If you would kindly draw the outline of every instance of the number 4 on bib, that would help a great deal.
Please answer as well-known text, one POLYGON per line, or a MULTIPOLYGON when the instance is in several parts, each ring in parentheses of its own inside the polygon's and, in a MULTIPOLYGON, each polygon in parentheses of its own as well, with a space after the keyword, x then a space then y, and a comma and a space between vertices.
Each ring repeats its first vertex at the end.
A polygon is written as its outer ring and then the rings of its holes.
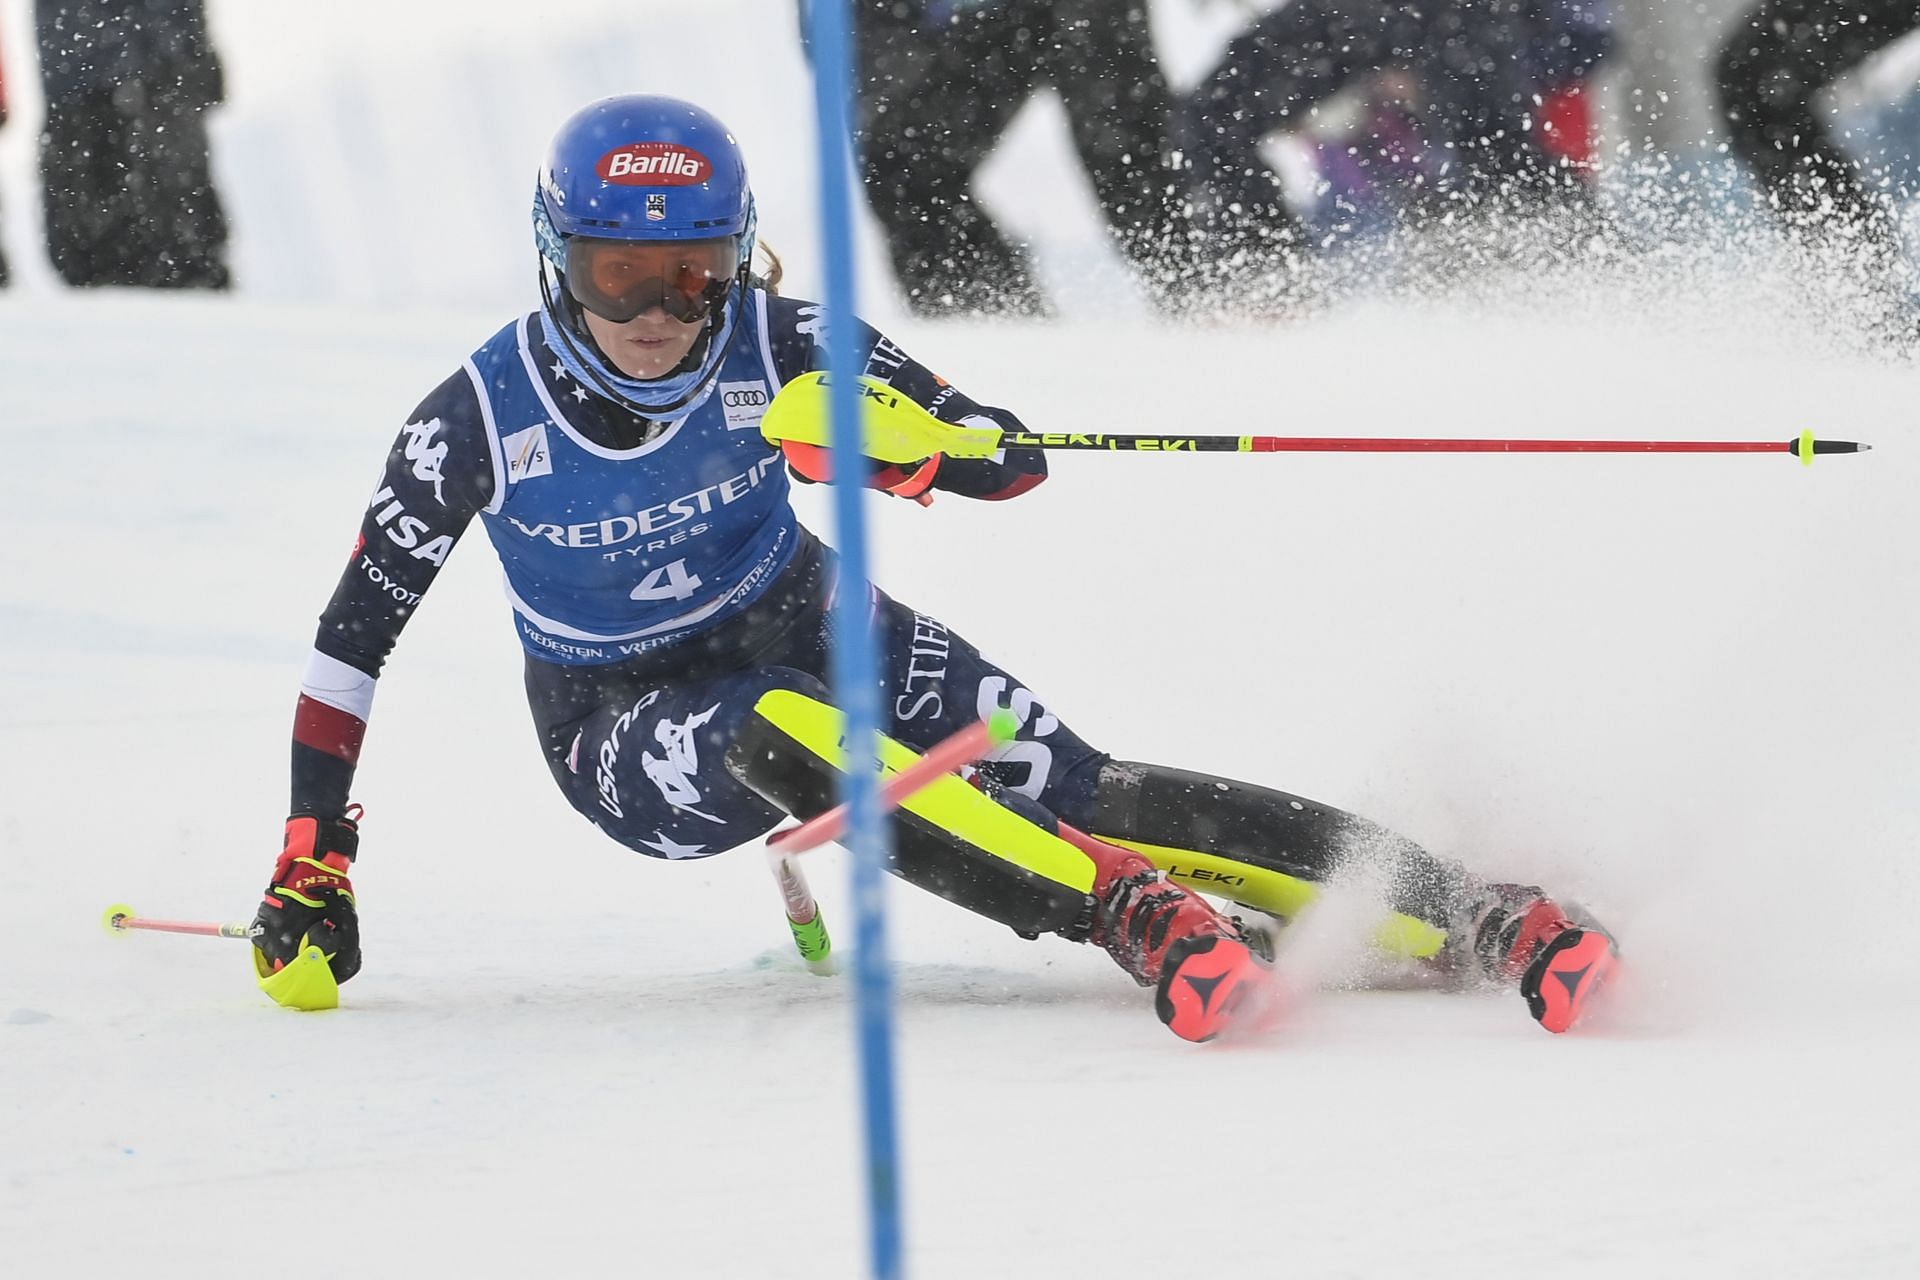
POLYGON ((665 600, 687 600, 703 584, 699 576, 688 573, 685 560, 681 559, 653 570, 630 594, 630 598, 636 601, 665 600))

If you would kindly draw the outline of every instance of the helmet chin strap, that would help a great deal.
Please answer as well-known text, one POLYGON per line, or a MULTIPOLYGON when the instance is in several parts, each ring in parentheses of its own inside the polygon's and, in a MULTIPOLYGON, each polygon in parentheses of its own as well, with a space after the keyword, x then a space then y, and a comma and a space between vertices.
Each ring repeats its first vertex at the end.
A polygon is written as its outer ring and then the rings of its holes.
MULTIPOLYGON (((565 286, 564 275, 542 256, 539 271, 540 285, 549 310, 557 320, 552 329, 587 376, 591 389, 647 419, 667 419, 701 397, 714 381, 744 326, 737 323, 732 326, 726 344, 703 377, 684 394, 664 404, 649 404, 637 401, 601 375, 602 362, 613 363, 597 347, 585 325, 583 310, 565 286)), ((709 314, 704 330, 684 359, 666 377, 684 371, 691 362, 704 359, 725 322, 725 309, 733 304, 733 291, 730 287, 727 298, 709 314)), ((734 283, 743 290, 746 286, 747 269, 744 263, 734 283)))

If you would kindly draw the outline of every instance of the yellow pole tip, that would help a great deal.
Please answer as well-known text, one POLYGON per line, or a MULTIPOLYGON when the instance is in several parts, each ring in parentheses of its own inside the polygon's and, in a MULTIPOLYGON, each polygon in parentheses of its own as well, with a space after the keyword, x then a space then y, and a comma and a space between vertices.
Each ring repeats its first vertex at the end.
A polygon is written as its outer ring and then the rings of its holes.
POLYGON ((106 931, 117 936, 124 936, 128 931, 125 921, 136 918, 137 914, 131 906, 124 904, 113 904, 103 913, 102 924, 106 931))
POLYGON ((1020 726, 1019 719, 1007 708, 998 708, 988 717, 988 732, 990 740, 996 743, 1011 742, 1015 737, 1020 726))

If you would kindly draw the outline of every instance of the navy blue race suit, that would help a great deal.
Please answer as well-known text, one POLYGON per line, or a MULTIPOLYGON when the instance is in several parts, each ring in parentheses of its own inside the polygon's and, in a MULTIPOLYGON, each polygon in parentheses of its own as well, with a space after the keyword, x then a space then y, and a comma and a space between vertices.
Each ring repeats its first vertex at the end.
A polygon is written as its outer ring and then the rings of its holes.
MULTIPOLYGON (((648 422, 574 382, 544 343, 537 315, 505 326, 423 401, 400 431, 362 521, 359 542, 323 614, 295 716, 292 813, 330 819, 343 815, 381 666, 458 539, 478 516, 502 560, 536 730, 547 765, 574 807, 622 845, 651 857, 692 858, 718 853, 768 833, 784 813, 727 768, 761 694, 787 688, 824 701, 833 595, 861 585, 841 582, 835 555, 795 521, 781 455, 759 433, 765 407, 783 384, 823 363, 824 309, 752 289, 710 392, 674 422, 648 422)), ((998 706, 1011 709, 1020 727, 979 769, 995 798, 1047 826, 1055 817, 1098 834, 1247 859, 1298 878, 1324 880, 1351 846, 1398 849, 1402 887, 1395 906, 1444 929, 1464 881, 1456 869, 1352 815, 1275 791, 1155 766, 1114 761, 1079 738, 1051 708, 943 623, 873 590, 886 734, 922 750, 998 706)), ((1023 429, 1012 413, 979 405, 863 324, 864 370, 944 420, 1023 429)), ((1025 910, 1016 881, 963 848, 958 857, 988 864, 971 891, 942 869, 915 880, 1024 932, 1071 931, 1078 897, 1025 910)), ((941 459, 934 488, 987 501, 1021 495, 1046 477, 1041 451, 1012 449, 988 460, 941 459)), ((900 853, 894 870, 916 879, 900 853)))
MULTIPOLYGON (((507 592, 525 651, 528 696, 546 760, 573 805, 627 847, 658 857, 718 853, 769 831, 782 815, 727 774, 718 756, 761 691, 784 684, 825 697, 830 600, 839 583, 836 556, 794 520, 780 454, 759 435, 760 416, 780 385, 822 363, 823 309, 756 291, 749 294, 738 339, 706 398, 676 422, 651 424, 574 384, 544 344, 534 316, 506 327, 424 400, 400 432, 364 517, 356 550, 323 614, 295 720, 292 812, 332 818, 343 813, 381 665, 454 545, 478 515, 507 567, 507 592)), ((1084 817, 1103 760, 1008 675, 943 625, 874 591, 890 735, 924 749, 994 705, 1013 707, 1026 723, 991 771, 1012 788, 1084 817)), ((950 422, 971 419, 1019 430, 1013 415, 978 405, 864 326, 866 370, 950 422)), ((1017 496, 1045 478, 1044 455, 1016 449, 995 460, 942 460, 935 488, 987 500, 1017 496)))

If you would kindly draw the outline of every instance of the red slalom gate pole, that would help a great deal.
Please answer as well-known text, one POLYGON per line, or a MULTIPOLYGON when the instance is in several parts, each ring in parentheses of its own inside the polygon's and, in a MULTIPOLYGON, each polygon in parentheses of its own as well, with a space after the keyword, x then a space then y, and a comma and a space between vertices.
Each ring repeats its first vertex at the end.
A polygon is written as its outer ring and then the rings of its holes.
MULTIPOLYGON (((1018 727, 1010 713, 1001 711, 989 720, 976 721, 933 746, 912 765, 888 780, 880 790, 880 812, 885 813, 898 808, 905 800, 940 776, 975 762, 999 744, 1011 740, 1018 727)), ((803 852, 837 840, 845 833, 849 809, 844 803, 768 840, 769 850, 783 855, 803 852)))
MULTIPOLYGON (((835 973, 831 939, 818 904, 794 855, 840 839, 847 833, 850 806, 842 804, 768 840, 769 867, 780 890, 787 919, 798 952, 811 971, 822 976, 835 973)), ((911 765, 887 781, 878 794, 877 812, 883 815, 900 807, 911 795, 943 776, 980 759, 996 746, 1012 739, 1019 725, 1010 712, 1001 709, 988 720, 977 721, 936 744, 911 765)))

